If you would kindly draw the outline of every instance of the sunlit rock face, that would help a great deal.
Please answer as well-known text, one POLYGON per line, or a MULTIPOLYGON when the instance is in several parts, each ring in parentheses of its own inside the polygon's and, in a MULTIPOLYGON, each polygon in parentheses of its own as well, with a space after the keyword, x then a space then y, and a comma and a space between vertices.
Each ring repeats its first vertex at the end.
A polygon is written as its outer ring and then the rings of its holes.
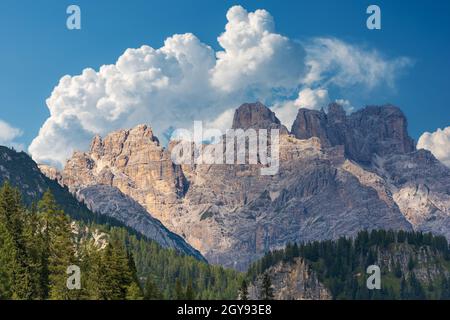
POLYGON ((280 167, 276 174, 265 176, 260 174, 261 164, 206 164, 176 165, 171 161, 170 152, 161 146, 149 127, 142 125, 132 129, 116 131, 103 138, 95 137, 89 152, 74 154, 62 172, 62 182, 76 193, 88 187, 103 185, 114 187, 136 202, 150 214, 197 249, 211 262, 243 270, 253 261, 269 250, 282 247, 287 243, 337 238, 343 235, 352 236, 362 229, 384 229, 425 230, 449 236, 448 207, 450 172, 430 154, 415 150, 414 143, 407 133, 407 121, 399 109, 393 106, 367 107, 348 116, 338 104, 329 105, 328 112, 300 109, 291 133, 283 126, 270 109, 259 103, 243 104, 234 114, 233 129, 280 129, 280 167))

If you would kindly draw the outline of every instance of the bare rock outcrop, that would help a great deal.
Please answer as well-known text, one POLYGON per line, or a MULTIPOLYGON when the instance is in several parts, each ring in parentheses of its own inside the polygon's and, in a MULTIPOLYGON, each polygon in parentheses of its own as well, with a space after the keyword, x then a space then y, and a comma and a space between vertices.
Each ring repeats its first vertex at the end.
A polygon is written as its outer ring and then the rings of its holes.
POLYGON ((94 212, 114 218, 148 238, 155 241, 163 247, 168 248, 173 248, 185 254, 193 256, 201 260, 204 259, 199 252, 186 243, 180 236, 171 232, 158 220, 154 218, 137 202, 114 187, 103 185, 96 185, 81 189, 77 194, 77 198, 82 201, 94 212))
POLYGON ((370 163, 375 154, 379 156, 394 154, 402 154, 411 152, 415 150, 415 146, 413 141, 409 136, 407 132, 407 122, 406 118, 400 109, 391 105, 381 106, 369 106, 346 116, 344 109, 339 104, 333 103, 328 108, 328 112, 304 109, 300 109, 291 131, 298 139, 306 139, 314 136, 320 138, 324 144, 333 146, 340 145, 344 145, 346 155, 351 159, 364 164, 370 163))
POLYGON ((141 125, 133 129, 114 132, 104 138, 96 137, 88 153, 75 153, 62 172, 63 182, 76 192, 88 187, 103 185, 117 188, 124 194, 138 203, 173 232, 177 233, 207 258, 209 262, 242 270, 269 250, 280 248, 287 243, 332 239, 342 236, 353 236, 363 229, 385 229, 422 230, 450 236, 448 204, 450 172, 429 154, 414 150, 414 144, 407 134, 406 119, 399 109, 391 106, 369 107, 349 115, 337 104, 330 105, 328 112, 300 109, 292 134, 288 133, 270 109, 259 103, 242 105, 235 113, 233 129, 263 129, 278 128, 285 133, 280 135, 279 169, 275 175, 260 175, 261 164, 200 164, 179 166, 172 163, 169 151, 161 147, 149 127, 141 125), (424 201, 425 205, 414 205, 424 201))
POLYGON ((138 202, 155 217, 163 222, 167 221, 167 209, 178 202, 179 198, 183 195, 187 186, 185 179, 180 167, 172 163, 169 152, 160 146, 158 139, 154 136, 152 131, 147 125, 141 125, 129 130, 119 130, 108 135, 103 139, 97 135, 93 140, 89 152, 76 152, 68 161, 62 173, 64 184, 69 186, 70 190, 75 192, 86 187, 101 184, 115 187, 138 202))
POLYGON ((246 103, 240 106, 235 112, 233 120, 232 129, 241 129, 245 130, 250 129, 279 129, 281 134, 287 134, 288 132, 287 128, 281 124, 280 120, 275 116, 275 113, 261 103, 257 102, 255 103, 246 103))
MULTIPOLYGON (((319 281, 316 274, 304 260, 300 258, 296 258, 293 262, 281 262, 265 271, 271 280, 274 300, 332 300, 332 293, 319 281)), ((257 300, 261 299, 260 295, 262 284, 262 280, 263 276, 260 276, 248 288, 249 296, 249 300, 257 300)))

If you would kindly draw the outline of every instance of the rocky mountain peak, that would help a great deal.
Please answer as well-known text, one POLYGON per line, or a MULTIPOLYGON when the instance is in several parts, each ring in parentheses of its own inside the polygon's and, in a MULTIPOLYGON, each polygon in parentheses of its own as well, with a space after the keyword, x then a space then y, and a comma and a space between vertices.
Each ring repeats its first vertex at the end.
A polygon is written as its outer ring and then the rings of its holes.
POLYGON ((280 121, 276 116, 274 112, 260 102, 255 103, 246 103, 242 105, 236 110, 234 115, 232 128, 236 129, 240 128, 245 130, 250 128, 255 129, 280 129, 281 133, 289 133, 285 126, 282 125, 280 121))
POLYGON ((327 114, 330 120, 334 122, 344 122, 346 118, 346 113, 342 105, 335 102, 329 104, 328 109, 328 114, 327 114))
POLYGON ((298 112, 297 116, 292 126, 291 132, 296 138, 301 139, 308 139, 312 137, 318 137, 324 145, 329 145, 326 128, 327 126, 327 116, 323 110, 321 111, 300 108, 298 112))
POLYGON ((346 156, 361 163, 370 163, 375 154, 381 156, 396 153, 402 154, 414 151, 415 147, 413 140, 409 136, 407 130, 407 121, 402 111, 398 108, 391 105, 379 106, 369 106, 347 116, 342 106, 336 103, 331 103, 328 108, 328 113, 321 111, 310 110, 306 109, 300 109, 291 131, 298 139, 307 139, 314 136, 320 138, 323 144, 332 146, 341 145, 345 147, 346 156))
POLYGON ((73 157, 69 159, 62 173, 64 182, 72 191, 76 192, 89 186, 102 185, 116 187, 124 193, 131 196, 145 207, 149 212, 154 213, 159 218, 160 207, 161 203, 171 203, 176 202, 180 194, 184 193, 185 185, 185 179, 180 168, 172 163, 169 152, 162 147, 150 127, 146 125, 139 125, 131 129, 114 131, 103 138, 97 136, 93 138, 90 151, 86 153, 75 153, 73 157))
MULTIPOLYGON (((347 116, 341 105, 331 104, 326 111, 300 109, 290 135, 280 136, 280 172, 274 176, 260 176, 258 166, 227 164, 213 164, 175 165, 170 158, 171 144, 168 151, 159 145, 150 128, 143 126, 114 132, 103 138, 94 138, 92 152, 75 154, 68 162, 62 174, 64 182, 96 210, 110 212, 111 207, 119 208, 114 212, 118 217, 129 218, 136 229, 149 228, 141 218, 147 212, 162 222, 167 228, 183 237, 212 263, 220 264, 242 270, 269 250, 283 246, 288 242, 303 242, 335 238, 342 235, 353 236, 360 230, 369 229, 423 230, 448 235, 450 200, 448 196, 450 171, 427 154, 414 150, 414 145, 407 133, 407 120, 398 108, 391 106, 371 106, 347 116), (137 206, 119 204, 128 199, 139 203, 142 214, 135 215, 137 206), (418 215, 423 215, 425 219, 417 219, 418 215)), ((260 103, 243 104, 235 113, 233 128, 284 128, 271 110, 260 103)))

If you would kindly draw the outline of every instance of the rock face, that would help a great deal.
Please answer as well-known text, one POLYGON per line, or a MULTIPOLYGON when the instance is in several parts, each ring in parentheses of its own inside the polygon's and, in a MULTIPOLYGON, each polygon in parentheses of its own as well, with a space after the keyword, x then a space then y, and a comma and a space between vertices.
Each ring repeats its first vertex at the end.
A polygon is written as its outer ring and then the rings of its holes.
POLYGON ((279 129, 281 134, 287 134, 288 132, 285 126, 283 126, 279 120, 271 110, 259 102, 254 103, 246 103, 240 106, 235 112, 233 120, 232 129, 279 129))
MULTIPOLYGON (((311 299, 316 300, 339 299, 370 299, 366 284, 370 274, 366 272, 367 263, 378 265, 381 272, 381 287, 384 291, 379 292, 382 298, 389 291, 392 299, 394 295, 405 300, 401 293, 401 281, 410 282, 413 274, 425 293, 429 287, 439 287, 442 279, 447 279, 450 275, 450 267, 448 263, 448 251, 438 249, 423 243, 419 245, 406 242, 384 244, 380 242, 366 247, 366 253, 360 252, 356 254, 345 254, 347 261, 341 265, 347 270, 348 276, 355 280, 351 289, 346 285, 337 286, 333 285, 340 275, 333 276, 329 268, 333 264, 333 260, 341 258, 335 254, 329 255, 319 254, 318 260, 311 261, 300 253, 299 257, 280 256, 275 258, 279 253, 272 254, 270 258, 266 255, 264 263, 260 263, 258 267, 251 269, 250 273, 255 279, 248 287, 249 299, 261 299, 264 278, 269 276, 274 300, 298 300, 311 299), (373 263, 367 261, 368 256, 374 257, 373 263)), ((439 289, 428 292, 428 298, 439 299, 439 289)))
POLYGON ((395 154, 382 158, 378 158, 375 165, 372 167, 372 171, 380 175, 386 182, 392 194, 393 199, 410 223, 418 230, 444 235, 450 240, 450 170, 436 159, 429 151, 423 150, 419 150, 406 154, 395 154))
POLYGON ((96 185, 81 189, 77 194, 77 198, 84 202, 92 211, 104 215, 114 218, 137 231, 148 238, 155 241, 165 248, 174 248, 182 253, 196 257, 197 259, 204 260, 200 253, 187 244, 181 237, 171 232, 158 220, 154 218, 140 205, 136 201, 122 193, 121 191, 114 187, 103 185, 96 185))
POLYGON ((428 286, 436 283, 444 277, 447 278, 450 276, 448 264, 446 262, 442 254, 427 246, 423 246, 419 248, 415 248, 406 244, 400 244, 395 246, 395 248, 388 250, 378 248, 376 265, 380 266, 381 269, 393 273, 397 264, 405 278, 409 278, 414 273, 415 277, 424 285, 428 286), (415 262, 413 268, 411 271, 409 264, 411 258, 415 262))
POLYGON ((292 132, 298 139, 306 139, 314 136, 320 138, 323 144, 333 146, 340 145, 344 145, 346 155, 351 159, 364 164, 370 163, 375 154, 381 156, 400 153, 408 153, 415 150, 414 141, 408 136, 407 129, 407 121, 401 110, 396 107, 390 105, 384 106, 370 106, 360 110, 348 116, 340 105, 334 103, 330 105, 327 114, 323 111, 300 109, 296 119, 292 127, 292 132))
MULTIPOLYGON (((293 263, 281 262, 265 271, 269 276, 271 280, 274 300, 329 300, 333 298, 329 290, 321 283, 319 281, 316 274, 304 260, 298 257, 293 263)), ((262 285, 262 276, 260 276, 248 289, 250 300, 258 300, 262 298, 259 295, 262 285)))
POLYGON ((76 192, 88 186, 101 185, 107 185, 115 187, 141 204, 149 212, 156 213, 157 217, 164 220, 165 208, 176 203, 184 193, 187 185, 180 167, 173 164, 167 151, 159 145, 158 139, 154 136, 152 130, 145 125, 140 125, 131 130, 122 130, 111 133, 103 139, 97 136, 93 139, 89 153, 76 152, 66 165, 62 173, 63 177, 63 183, 69 187, 71 191, 76 192))
POLYGON ((300 109, 290 135, 271 110, 259 103, 242 105, 236 112, 233 123, 233 129, 263 129, 278 128, 285 133, 280 135, 280 168, 274 176, 260 175, 261 164, 202 164, 177 166, 171 162, 169 152, 161 147, 149 128, 142 125, 133 129, 114 132, 103 138, 95 137, 88 153, 76 153, 68 162, 62 174, 62 182, 75 192, 98 185, 114 187, 137 202, 170 230, 178 234, 207 258, 209 262, 243 270, 252 262, 269 250, 283 247, 286 243, 339 238, 343 235, 352 236, 362 229, 384 229, 425 230, 449 236, 449 171, 429 154, 414 150, 413 141, 407 135, 406 120, 400 110, 392 106, 369 107, 347 116, 338 104, 330 105, 328 113, 300 109), (412 205, 426 201, 423 206, 412 205))
POLYGON ((200 260, 204 260, 200 253, 185 242, 182 238, 168 230, 157 220, 150 216, 146 210, 134 200, 124 194, 114 187, 103 185, 98 185, 78 189, 74 195, 62 186, 64 182, 63 174, 48 166, 39 166, 26 154, 22 152, 18 153, 8 148, 0 146, 0 185, 7 181, 20 189, 26 203, 30 204, 40 198, 46 190, 50 190, 59 204, 70 217, 75 220, 93 221, 97 213, 115 219, 114 223, 122 222, 124 226, 129 226, 148 238, 157 242, 163 247, 173 248, 182 253, 193 256, 200 260))

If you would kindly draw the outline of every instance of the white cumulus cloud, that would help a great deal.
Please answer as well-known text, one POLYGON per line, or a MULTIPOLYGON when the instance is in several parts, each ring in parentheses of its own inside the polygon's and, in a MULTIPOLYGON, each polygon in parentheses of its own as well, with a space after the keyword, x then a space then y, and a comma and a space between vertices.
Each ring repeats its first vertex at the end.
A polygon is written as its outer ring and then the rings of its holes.
POLYGON ((23 150, 24 146, 21 144, 16 142, 16 139, 22 136, 23 132, 19 129, 12 126, 8 123, 0 119, 0 145, 4 146, 13 147, 18 150, 23 150))
POLYGON ((355 84, 370 87, 379 83, 394 81, 395 75, 407 62, 400 60, 387 61, 375 52, 369 52, 335 39, 316 39, 303 44, 276 33, 274 19, 265 9, 248 12, 240 5, 228 9, 225 30, 217 39, 222 49, 217 52, 190 33, 173 35, 167 39, 161 48, 156 49, 146 45, 135 49, 127 49, 117 60, 115 64, 101 66, 98 70, 87 68, 78 75, 62 77, 46 101, 50 115, 29 147, 29 151, 36 161, 62 166, 75 150, 86 150, 94 134, 104 135, 119 128, 129 128, 141 123, 149 124, 161 139, 176 128, 190 128, 194 120, 208 121, 207 127, 217 126, 222 128, 230 124, 234 109, 244 102, 259 100, 276 107, 284 123, 292 123, 299 107, 317 108, 328 100, 329 86, 350 86, 355 84))
POLYGON ((306 53, 301 45, 275 32, 275 26, 273 18, 266 10, 258 10, 249 13, 240 6, 234 6, 227 13, 228 22, 225 28, 225 32, 218 38, 218 42, 224 50, 217 52, 217 62, 212 72, 212 81, 213 85, 228 92, 251 89, 260 91, 279 87, 284 88, 296 87, 300 81, 304 70, 303 60, 306 53))
POLYGON ((293 100, 284 101, 275 105, 273 109, 276 115, 284 125, 288 128, 290 128, 297 115, 299 108, 304 108, 316 110, 319 110, 326 107, 330 100, 328 93, 328 90, 323 88, 313 89, 307 87, 299 91, 297 99, 293 100))
POLYGON ((428 150, 433 153, 434 156, 444 164, 450 168, 450 126, 443 129, 436 129, 438 130, 432 133, 428 132, 423 133, 419 139, 417 145, 417 149, 424 149, 428 150))

